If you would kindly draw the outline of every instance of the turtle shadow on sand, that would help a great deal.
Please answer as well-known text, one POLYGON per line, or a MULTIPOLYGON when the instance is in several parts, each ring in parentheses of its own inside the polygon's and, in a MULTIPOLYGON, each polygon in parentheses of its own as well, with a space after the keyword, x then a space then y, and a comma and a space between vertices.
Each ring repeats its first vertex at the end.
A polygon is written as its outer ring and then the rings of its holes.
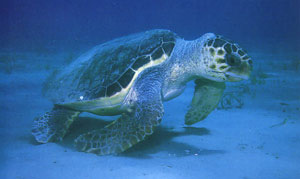
MULTIPOLYGON (((221 154, 225 152, 221 150, 214 150, 199 148, 184 142, 178 142, 172 139, 174 138, 184 136, 199 136, 210 135, 210 131, 205 128, 190 127, 178 128, 168 128, 161 126, 156 129, 156 131, 144 141, 137 144, 133 147, 117 156, 126 157, 141 158, 143 159, 148 158, 152 158, 151 155, 161 152, 166 152, 168 157, 181 157, 193 155, 202 155, 221 154)), ((74 150, 74 139, 81 134, 94 130, 100 129, 110 123, 109 121, 87 117, 79 117, 79 120, 73 123, 63 141, 58 144, 68 148, 74 150)), ((190 141, 199 142, 200 138, 193 137, 190 141)))
POLYGON ((155 154, 161 152, 166 152, 168 157, 182 157, 194 155, 202 155, 221 154, 226 151, 220 150, 215 150, 211 149, 199 148, 193 145, 188 144, 191 143, 199 143, 200 138, 199 136, 208 135, 211 133, 207 128, 187 127, 181 128, 182 130, 178 130, 179 128, 173 129, 175 128, 158 127, 154 133, 145 140, 139 143, 135 146, 122 153, 121 155, 126 157, 145 158, 151 158, 151 154, 155 154), (188 142, 184 142, 183 140, 177 141, 172 139, 182 136, 188 136, 192 137, 188 142), (194 137, 191 136, 197 136, 199 137, 194 137))

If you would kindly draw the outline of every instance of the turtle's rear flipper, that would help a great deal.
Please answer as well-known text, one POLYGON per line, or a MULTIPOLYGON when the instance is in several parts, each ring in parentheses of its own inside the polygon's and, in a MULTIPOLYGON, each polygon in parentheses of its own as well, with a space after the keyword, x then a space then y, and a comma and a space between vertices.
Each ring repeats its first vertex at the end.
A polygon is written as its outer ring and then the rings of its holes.
POLYGON ((62 140, 68 129, 72 123, 78 116, 80 112, 67 109, 56 106, 52 110, 52 111, 45 113, 43 116, 35 118, 33 124, 32 133, 36 140, 41 143, 45 143, 54 141, 58 141, 62 140))
POLYGON ((163 107, 161 97, 161 84, 159 76, 154 76, 159 74, 157 74, 154 72, 150 74, 144 73, 142 77, 137 82, 133 90, 128 95, 127 101, 132 101, 136 100, 130 114, 123 114, 119 119, 102 129, 89 132, 78 137, 75 141, 76 148, 82 151, 95 153, 100 155, 113 154, 122 152, 139 142, 143 140, 148 136, 152 134, 156 126, 158 126, 162 118, 163 114, 163 107))

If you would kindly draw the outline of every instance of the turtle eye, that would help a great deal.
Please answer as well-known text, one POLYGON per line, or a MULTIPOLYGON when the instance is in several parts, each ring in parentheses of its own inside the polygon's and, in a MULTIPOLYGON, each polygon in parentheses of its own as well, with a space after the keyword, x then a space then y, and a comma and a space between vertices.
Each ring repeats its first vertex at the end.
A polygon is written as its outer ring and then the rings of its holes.
POLYGON ((227 54, 226 57, 226 61, 228 65, 233 66, 238 66, 242 63, 241 62, 240 58, 232 54, 227 54))

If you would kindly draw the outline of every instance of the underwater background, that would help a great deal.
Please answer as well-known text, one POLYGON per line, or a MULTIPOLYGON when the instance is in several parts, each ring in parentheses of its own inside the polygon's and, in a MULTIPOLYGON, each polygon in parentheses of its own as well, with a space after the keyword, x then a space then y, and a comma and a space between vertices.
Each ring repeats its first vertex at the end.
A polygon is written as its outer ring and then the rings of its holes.
POLYGON ((295 0, 162 0, 126 0, 122 1, 108 0, 91 1, 75 0, 54 0, 50 1, 34 0, 1 0, 0 5, 0 159, 0 178, 153 178, 238 178, 245 179, 270 178, 295 179, 300 178, 300 27, 300 0, 295 0), (95 46, 118 37, 157 28, 171 30, 186 40, 193 40, 208 32, 216 33, 233 40, 247 50, 253 61, 253 73, 248 81, 228 84, 222 100, 217 108, 204 120, 192 126, 184 126, 184 117, 193 96, 194 82, 189 83, 185 93, 175 99, 164 103, 165 113, 161 126, 151 137, 123 154, 116 156, 100 156, 76 151, 72 144, 74 138, 84 131, 105 126, 113 118, 84 115, 73 125, 65 139, 58 143, 38 144, 30 133, 33 119, 51 108, 52 104, 42 95, 43 82, 55 70, 66 66, 80 55, 95 46))

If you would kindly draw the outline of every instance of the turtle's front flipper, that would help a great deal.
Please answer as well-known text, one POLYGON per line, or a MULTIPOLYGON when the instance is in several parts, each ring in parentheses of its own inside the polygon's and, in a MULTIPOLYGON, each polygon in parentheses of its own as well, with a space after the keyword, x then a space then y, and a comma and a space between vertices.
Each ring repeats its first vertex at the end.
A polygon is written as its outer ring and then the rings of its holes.
POLYGON ((130 108, 130 113, 122 115, 119 119, 102 129, 89 132, 78 137, 75 141, 76 148, 82 151, 94 153, 101 155, 114 154, 122 152, 139 142, 143 140, 148 136, 152 134, 156 126, 158 126, 162 118, 163 114, 163 107, 161 97, 161 82, 156 74, 150 73, 152 74, 143 74, 144 78, 142 77, 138 79, 134 87, 130 91, 125 102, 133 104, 133 108, 130 108))
POLYGON ((72 123, 78 116, 80 112, 67 109, 61 107, 55 106, 51 111, 44 114, 43 116, 35 118, 33 124, 32 133, 36 140, 41 143, 45 143, 54 141, 58 141, 62 140, 68 129, 72 123))
POLYGON ((216 108, 223 94, 223 92, 225 88, 225 83, 223 82, 217 82, 200 79, 195 80, 195 84, 196 83, 194 95, 192 101, 192 102, 187 113, 185 117, 185 124, 190 125, 191 125, 200 121, 206 118, 209 114, 212 111, 216 108))

